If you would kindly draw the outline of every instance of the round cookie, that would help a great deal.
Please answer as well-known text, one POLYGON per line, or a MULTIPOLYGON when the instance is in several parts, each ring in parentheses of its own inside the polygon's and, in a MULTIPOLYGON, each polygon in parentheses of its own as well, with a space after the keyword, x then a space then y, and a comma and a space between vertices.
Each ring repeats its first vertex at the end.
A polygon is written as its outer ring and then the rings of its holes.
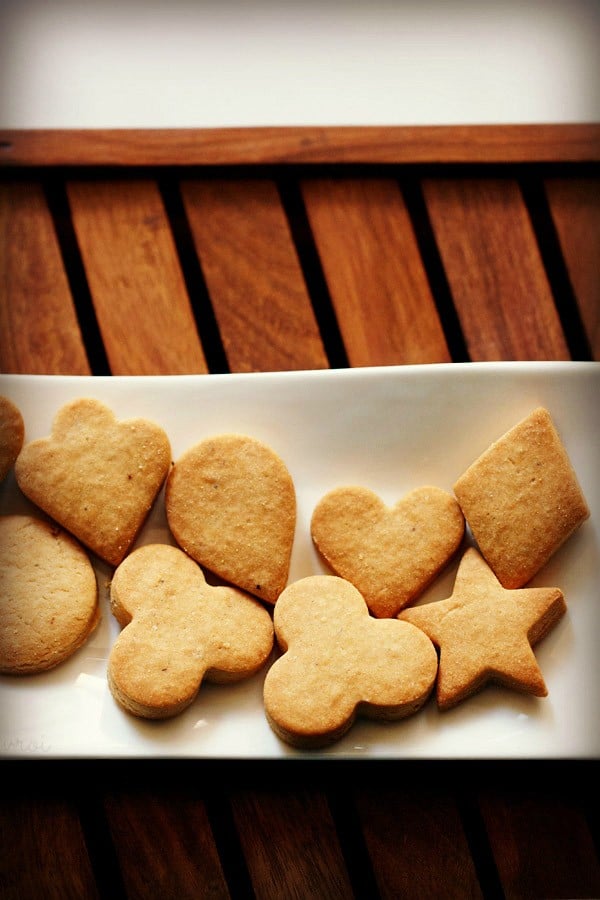
POLYGON ((30 516, 9 515, 0 517, 0 672, 11 674, 27 674, 39 672, 52 668, 69 657, 84 643, 99 622, 98 591, 94 570, 84 549, 67 533, 30 516))
POLYGON ((4 480, 15 461, 22 447, 24 438, 24 426, 23 419, 19 410, 8 398, 0 395, 0 481, 4 480))

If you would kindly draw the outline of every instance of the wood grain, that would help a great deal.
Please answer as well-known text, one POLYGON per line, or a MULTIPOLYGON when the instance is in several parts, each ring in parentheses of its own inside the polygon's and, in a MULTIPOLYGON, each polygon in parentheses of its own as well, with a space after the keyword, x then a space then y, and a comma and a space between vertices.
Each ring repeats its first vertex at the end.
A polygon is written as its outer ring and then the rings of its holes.
POLYGON ((545 181, 546 193, 572 286, 575 293, 594 359, 600 362, 600 180, 596 178, 550 178, 545 181))
POLYGON ((561 360, 570 357, 527 211, 517 183, 510 179, 432 179, 423 182, 424 195, 451 291, 472 360, 561 360))
POLYGON ((0 130, 0 165, 137 165, 233 165, 287 163, 386 163, 523 162, 590 161, 600 159, 600 124, 526 124, 522 125, 279 127, 179 129, 0 130))
POLYGON ((449 361, 450 357, 409 218, 398 183, 385 179, 342 179, 307 180, 302 183, 302 191, 308 216, 325 275, 350 364, 356 366, 435 362, 449 361))
POLYGON ((196 900, 200 897, 226 900, 230 895, 222 869, 205 808, 202 802, 173 792, 167 796, 149 791, 128 793, 110 794, 105 798, 105 807, 127 894, 128 900, 153 900, 157 897, 175 897, 181 900, 196 900))
POLYGON ((329 808, 323 794, 312 790, 276 792, 258 790, 253 792, 241 791, 232 794, 232 808, 257 900, 286 900, 294 898, 351 898, 353 894, 329 808))
POLYGON ((89 374, 89 366, 57 239, 41 185, 31 182, 0 183, 0 370, 6 373, 55 374, 89 374))
POLYGON ((482 893, 455 802, 442 794, 431 795, 424 790, 380 788, 360 789, 356 792, 356 802, 362 820, 366 842, 373 861, 382 900, 416 896, 442 900, 453 897, 481 899, 482 893))
POLYGON ((327 367, 327 359, 285 215, 274 183, 266 180, 205 180, 182 183, 182 194, 193 236, 231 370, 237 372, 318 369, 327 367))
POLYGON ((151 181, 75 181, 68 184, 68 195, 77 236, 98 321, 112 373, 126 375, 205 373, 207 367, 167 218, 156 183, 151 181))
POLYGON ((48 798, 43 801, 24 800, 4 797, 0 809, 0 892, 3 900, 18 900, 41 897, 45 900, 79 900, 83 897, 92 899, 99 896, 76 810, 71 804, 48 798))
POLYGON ((481 807, 504 890, 507 900, 519 900, 524 897, 600 897, 600 866, 588 826, 578 807, 550 789, 547 793, 538 790, 501 793, 489 790, 481 797, 481 807))

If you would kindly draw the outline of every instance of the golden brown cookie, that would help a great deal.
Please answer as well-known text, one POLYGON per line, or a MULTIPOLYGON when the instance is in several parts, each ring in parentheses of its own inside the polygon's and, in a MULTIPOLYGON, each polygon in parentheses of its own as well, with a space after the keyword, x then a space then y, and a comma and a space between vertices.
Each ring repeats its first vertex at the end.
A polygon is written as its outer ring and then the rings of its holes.
POLYGON ((27 674, 39 672, 52 668, 71 656, 87 639, 99 621, 98 594, 95 574, 86 552, 71 536, 61 530, 30 516, 11 515, 0 517, 0 672, 12 674, 27 674))
POLYGON ((491 445, 461 476, 454 486, 454 491, 479 548, 502 584, 508 588, 518 588, 527 583, 589 515, 588 507, 567 454, 548 411, 543 408, 538 408, 491 445))
POLYGON ((427 486, 413 490, 391 508, 386 507, 379 497, 367 488, 355 486, 333 489, 322 498, 314 510, 311 523, 311 533, 315 545, 335 573, 354 584, 366 601, 372 613, 378 617, 392 617, 421 593, 448 562, 460 545, 464 532, 464 520, 457 502, 450 494, 436 487, 427 486))
POLYGON ((15 471, 18 484, 24 494, 103 559, 115 566, 122 560, 136 537, 166 477, 171 461, 170 443, 165 432, 155 423, 140 418, 118 421, 111 410, 98 400, 82 398, 63 406, 56 415, 50 437, 35 440, 25 445, 16 462, 15 471))
POLYGON ((399 618, 422 629, 441 650, 437 686, 437 701, 440 709, 450 708, 469 696, 491 681, 538 696, 546 696, 547 688, 531 647, 544 637, 566 611, 563 593, 557 588, 532 588, 509 590, 503 588, 488 565, 475 548, 468 548, 460 563, 452 596, 445 600, 407 609, 400 613, 399 618))
POLYGON ((4 479, 13 465, 21 449, 24 438, 24 423, 19 409, 6 397, 0 395, 0 482, 4 479))
POLYGON ((419 629, 394 619, 376 619, 370 616, 366 603, 354 586, 337 576, 310 576, 288 586, 280 596, 273 613, 277 639, 284 653, 270 668, 263 687, 266 716, 275 733, 290 744, 307 748, 324 746, 340 738, 352 725, 357 715, 390 720, 405 717, 420 708, 432 690, 437 670, 437 655, 431 642, 419 629))
POLYGON ((108 667, 109 686, 118 703, 134 715, 149 718, 165 718, 178 714, 195 699, 202 681, 229 682, 250 676, 262 667, 271 653, 273 642, 273 626, 269 612, 256 600, 233 587, 214 587, 207 584, 200 567, 181 550, 172 546, 155 544, 141 547, 130 554, 115 571, 111 586, 111 607, 116 618, 124 627, 111 650, 108 667))
POLYGON ((291 476, 282 460, 270 447, 253 438, 235 434, 226 434, 209 438, 190 448, 175 464, 168 478, 165 495, 168 523, 177 542, 191 557, 225 580, 273 604, 287 582, 296 521, 296 496, 291 476))

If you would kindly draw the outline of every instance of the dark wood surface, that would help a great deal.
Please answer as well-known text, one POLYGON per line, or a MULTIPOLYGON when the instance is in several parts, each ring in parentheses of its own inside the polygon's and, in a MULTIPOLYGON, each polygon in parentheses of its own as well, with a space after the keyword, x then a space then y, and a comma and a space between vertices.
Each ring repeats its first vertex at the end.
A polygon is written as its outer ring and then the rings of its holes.
MULTIPOLYGON (((598 272, 600 209, 597 129, 474 131, 469 157, 465 130, 437 134, 385 132, 320 135, 293 133, 242 135, 204 135, 196 151, 190 134, 149 138, 147 159, 141 134, 94 140, 94 133, 6 135, 0 179, 0 372, 98 374, 260 371, 448 361, 531 359, 600 359, 598 272)), ((600 897, 596 761, 398 762, 335 764, 149 760, 4 762, 0 821, 0 897, 199 898, 600 897)))

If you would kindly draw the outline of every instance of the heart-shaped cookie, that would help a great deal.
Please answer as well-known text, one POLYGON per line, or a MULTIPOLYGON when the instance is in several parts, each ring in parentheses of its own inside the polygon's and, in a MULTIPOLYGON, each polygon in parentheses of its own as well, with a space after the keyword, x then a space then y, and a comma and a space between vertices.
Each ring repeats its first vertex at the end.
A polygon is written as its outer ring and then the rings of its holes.
POLYGON ((193 446, 175 463, 168 477, 165 494, 166 509, 169 526, 178 544, 194 559, 225 580, 271 603, 275 603, 287 581, 296 521, 296 498, 292 478, 284 463, 272 449, 254 438, 236 434, 225 434, 209 438, 193 446))
POLYGON ((179 548, 159 544, 140 547, 128 556, 117 569, 111 583, 111 609, 123 628, 111 651, 108 666, 109 685, 115 699, 132 714, 147 718, 165 718, 179 713, 193 701, 204 679, 220 683, 237 681, 253 674, 265 663, 271 652, 273 643, 273 626, 270 614, 257 600, 232 587, 215 587, 207 584, 200 567, 179 548))
POLYGON ((332 490, 321 499, 314 511, 311 522, 311 533, 315 545, 334 572, 354 584, 365 599, 370 610, 377 617, 392 617, 417 597, 431 582, 458 549, 464 534, 464 519, 458 503, 451 495, 437 487, 425 486, 412 491, 389 509, 376 494, 364 487, 348 486, 332 490))
POLYGON ((402 718, 417 711, 427 699, 435 681, 438 663, 434 646, 422 631, 396 619, 376 620, 370 615, 363 598, 349 582, 334 576, 310 576, 293 583, 281 594, 274 611, 275 632, 284 655, 269 668, 264 687, 265 712, 270 725, 283 740, 300 747, 320 747, 339 739, 351 726, 357 715, 390 720, 402 718))
POLYGON ((117 420, 109 408, 96 399, 82 398, 66 404, 57 412, 50 437, 34 440, 24 446, 15 464, 17 482, 24 494, 104 560, 116 566, 124 558, 149 512, 169 469, 171 458, 169 439, 161 427, 145 419, 117 420))

